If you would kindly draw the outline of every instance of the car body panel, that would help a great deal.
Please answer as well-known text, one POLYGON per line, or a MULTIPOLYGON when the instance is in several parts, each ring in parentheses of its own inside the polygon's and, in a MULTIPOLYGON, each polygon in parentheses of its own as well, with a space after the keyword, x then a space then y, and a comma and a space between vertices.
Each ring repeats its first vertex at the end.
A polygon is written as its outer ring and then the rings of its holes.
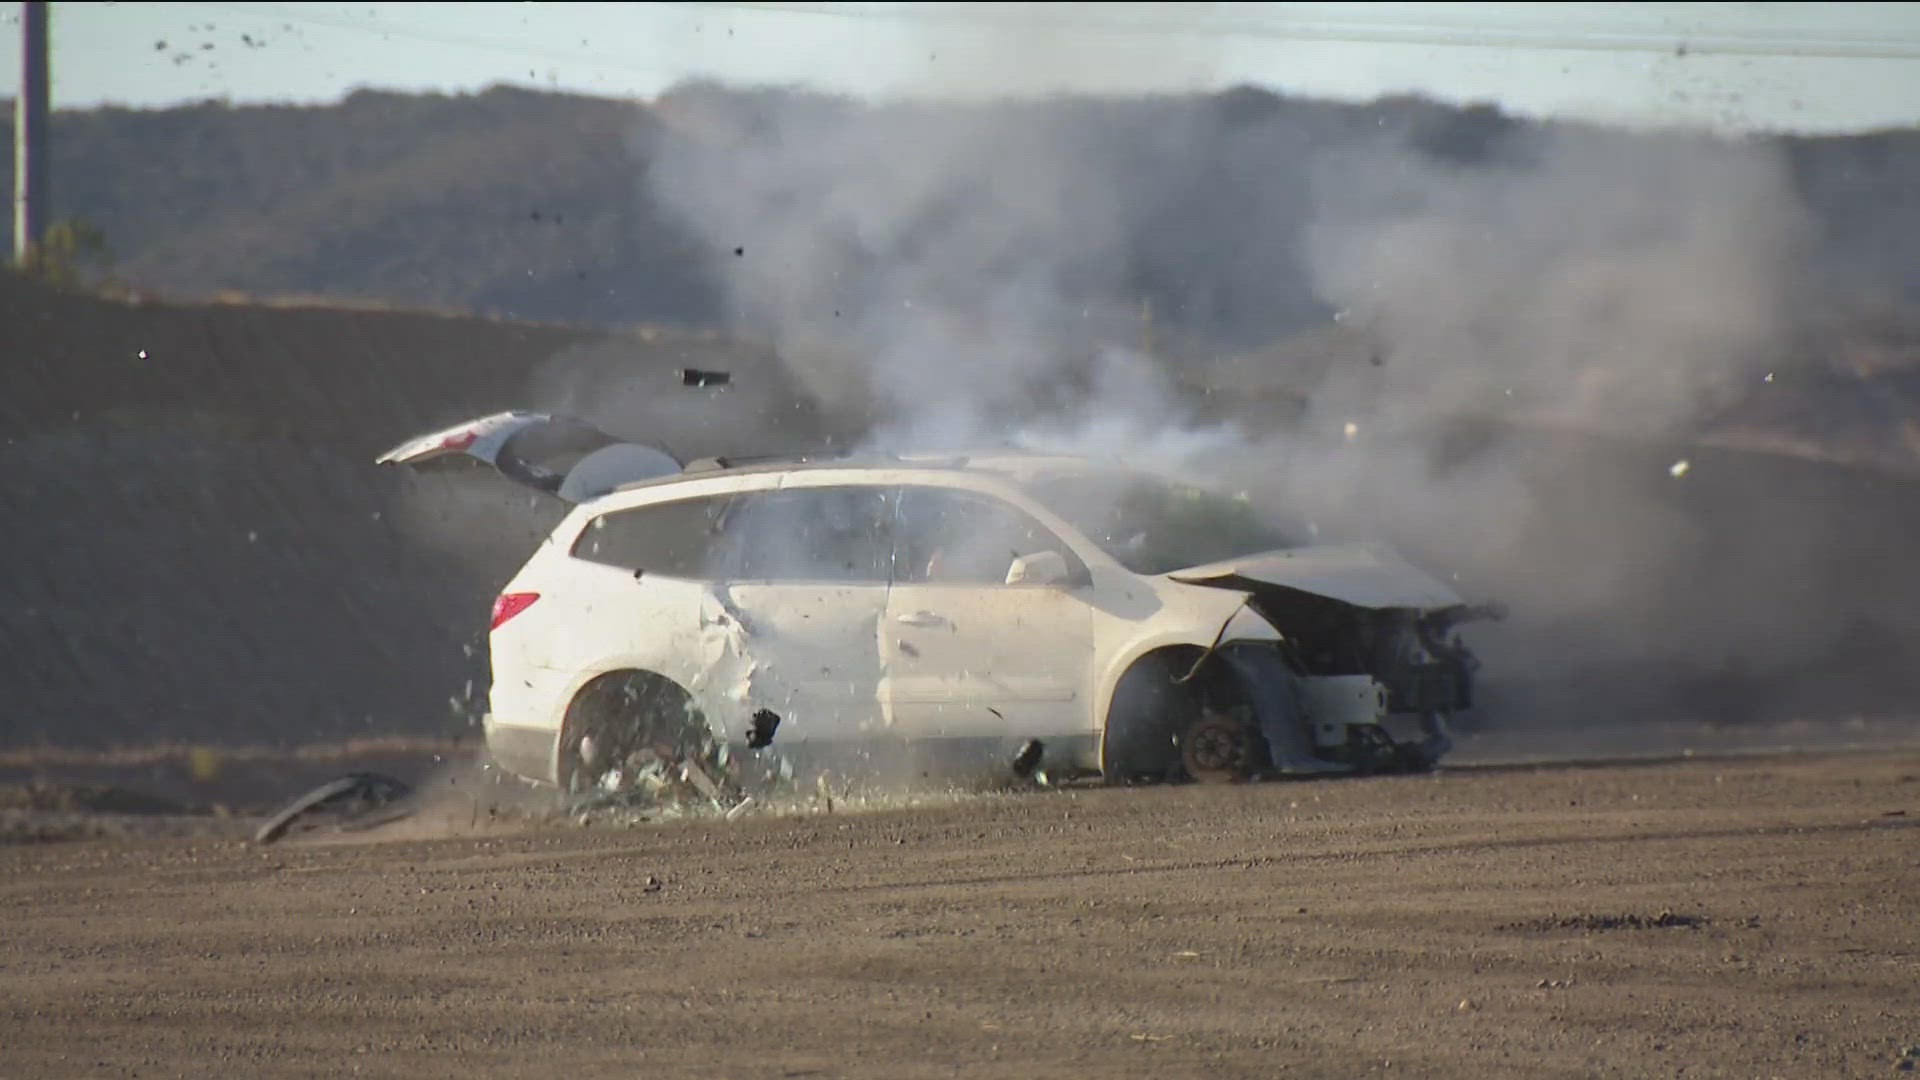
POLYGON ((1177 571, 1170 575, 1174 580, 1192 583, 1217 583, 1236 588, 1242 582, 1279 586, 1339 600, 1359 607, 1433 609, 1459 605, 1462 599, 1445 585, 1382 548, 1370 545, 1327 545, 1261 553, 1177 571))
POLYGON ((946 584, 895 584, 889 592, 886 644, 891 725, 944 737, 1014 731, 1031 737, 1070 736, 1085 731, 1093 656, 1091 612, 1084 599, 1055 586, 1004 586, 988 588, 946 584))
POLYGON ((376 463, 423 467, 436 466, 463 458, 489 464, 509 479, 576 504, 604 495, 626 484, 678 474, 684 465, 664 449, 622 441, 576 418, 526 411, 508 411, 477 418, 407 440, 377 458, 376 463), (560 465, 543 464, 542 459, 559 459, 560 465))
POLYGON ((1101 768, 1102 742, 1116 691, 1131 665, 1155 651, 1179 647, 1194 656, 1285 641, 1275 608, 1258 599, 1297 590, 1359 609, 1444 609, 1461 603, 1452 590, 1379 546, 1315 546, 1259 553, 1155 575, 1131 571, 1022 487, 1022 476, 1070 467, 1071 457, 1014 454, 680 467, 670 454, 558 422, 545 414, 502 413, 408 441, 380 459, 410 466, 460 455, 492 463, 510 478, 578 503, 502 591, 539 593, 541 598, 494 630, 488 740, 501 764, 523 775, 553 783, 569 704, 595 679, 614 672, 650 671, 686 689, 717 738, 738 744, 756 709, 780 715, 779 748, 830 754, 842 743, 892 739, 967 742, 999 755, 1034 737, 1048 742, 1048 762, 1101 768), (692 538, 701 564, 662 569, 638 553, 624 562, 586 541, 625 520, 658 531, 659 512, 704 498, 713 507, 711 531, 692 538), (517 434, 558 430, 599 465, 572 488, 566 472, 531 469, 515 456, 517 434), (1020 525, 1012 542, 982 524, 996 513, 1020 525), (926 506, 947 506, 954 523, 928 526, 926 506), (1019 583, 1020 567, 1037 567, 1046 583, 1019 583))

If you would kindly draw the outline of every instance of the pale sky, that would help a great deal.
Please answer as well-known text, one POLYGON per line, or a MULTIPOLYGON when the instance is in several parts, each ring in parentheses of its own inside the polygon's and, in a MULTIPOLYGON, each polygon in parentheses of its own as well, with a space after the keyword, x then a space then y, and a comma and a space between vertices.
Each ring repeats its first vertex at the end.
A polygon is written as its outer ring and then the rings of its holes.
MULTIPOLYGON (((1515 112, 1652 125, 1816 131, 1920 125, 1920 4, 1848 3, 1539 3, 949 4, 695 3, 55 3, 51 4, 55 107, 115 104, 154 107, 211 98, 243 102, 336 100, 356 87, 460 92, 506 83, 622 98, 649 98, 682 79, 705 76, 739 83, 800 85, 870 97, 1019 96, 1061 90, 1120 92, 1218 88, 1238 83, 1348 101, 1410 90, 1452 102, 1493 101, 1515 112)), ((0 56, 0 81, 17 86, 18 50, 0 56)), ((18 5, 8 4, 0 30, 17 33, 18 5)))

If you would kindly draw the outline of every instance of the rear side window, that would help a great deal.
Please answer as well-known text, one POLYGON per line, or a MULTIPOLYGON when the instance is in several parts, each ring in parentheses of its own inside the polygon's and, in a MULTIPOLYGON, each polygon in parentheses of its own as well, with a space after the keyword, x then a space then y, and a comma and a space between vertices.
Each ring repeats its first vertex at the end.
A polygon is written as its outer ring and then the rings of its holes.
POLYGON ((710 575, 720 520, 729 500, 724 496, 713 496, 656 504, 603 514, 587 524, 571 551, 575 558, 628 570, 685 578, 702 578, 710 575))
POLYGON ((850 486, 787 488, 740 496, 726 523, 728 557, 724 576, 745 580, 853 583, 886 583, 890 578, 891 548, 888 527, 892 514, 890 492, 879 486, 850 486))
POLYGON ((1003 585, 1015 559, 1049 550, 1060 553, 1071 567, 1084 572, 1083 565, 1068 545, 1026 512, 997 498, 956 489, 917 486, 901 489, 894 526, 894 580, 899 583, 938 584, 1003 585))

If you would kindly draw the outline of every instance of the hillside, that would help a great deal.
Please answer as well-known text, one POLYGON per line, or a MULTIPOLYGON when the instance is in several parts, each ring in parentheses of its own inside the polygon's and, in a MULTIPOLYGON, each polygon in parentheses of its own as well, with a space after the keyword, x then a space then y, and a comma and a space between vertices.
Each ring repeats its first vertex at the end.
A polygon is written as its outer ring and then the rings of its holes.
MULTIPOLYGON (((726 255, 660 201, 649 179, 663 132, 698 125, 705 88, 693 87, 648 105, 501 87, 462 97, 358 91, 337 104, 314 106, 231 106, 216 102, 159 110, 100 109, 57 112, 52 139, 59 215, 75 215, 105 232, 116 276, 138 289, 175 297, 295 294, 367 299, 537 320, 710 325, 726 313, 718 271, 726 255)), ((1112 144, 1126 173, 1155 174, 1177 157, 1181 184, 1169 214, 1143 208, 1116 249, 1130 289, 1168 324, 1216 341, 1261 344, 1322 322, 1328 311, 1293 258, 1266 256, 1250 293, 1238 241, 1252 220, 1278 224, 1277 235, 1289 238, 1309 213, 1305 161, 1387 137, 1426 160, 1468 164, 1518 152, 1556 126, 1401 97, 1363 106, 1309 101, 1241 88, 1221 94, 1001 107, 1002 115, 1037 114, 1063 142, 1112 144), (1249 146, 1283 145, 1300 172, 1250 171, 1249 146)), ((1779 139, 1796 191, 1818 225, 1805 288, 1830 301, 1912 302, 1920 287, 1920 131, 1894 131, 1853 136, 1779 139)), ((767 113, 831 108, 804 95, 776 91, 734 96, 767 113)), ((977 124, 982 114, 936 108, 915 122, 931 128, 977 124)), ((10 140, 11 109, 0 125, 10 140)))

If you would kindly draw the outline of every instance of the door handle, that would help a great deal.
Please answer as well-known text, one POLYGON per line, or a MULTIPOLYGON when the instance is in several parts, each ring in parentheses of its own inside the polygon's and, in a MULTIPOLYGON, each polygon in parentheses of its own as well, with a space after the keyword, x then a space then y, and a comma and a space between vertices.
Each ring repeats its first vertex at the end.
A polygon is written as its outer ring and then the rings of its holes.
POLYGON ((909 626, 927 628, 948 625, 948 620, 937 614, 925 611, 921 611, 908 614, 904 613, 895 617, 898 623, 909 626))

